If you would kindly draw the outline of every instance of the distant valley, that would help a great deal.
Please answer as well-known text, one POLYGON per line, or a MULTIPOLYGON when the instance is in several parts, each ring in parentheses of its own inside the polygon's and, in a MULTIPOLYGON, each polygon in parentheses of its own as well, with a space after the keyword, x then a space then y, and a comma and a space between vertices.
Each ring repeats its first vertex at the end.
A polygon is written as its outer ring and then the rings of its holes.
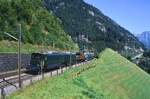
POLYGON ((147 31, 142 33, 137 35, 137 38, 143 43, 146 48, 150 49, 150 31, 147 31))

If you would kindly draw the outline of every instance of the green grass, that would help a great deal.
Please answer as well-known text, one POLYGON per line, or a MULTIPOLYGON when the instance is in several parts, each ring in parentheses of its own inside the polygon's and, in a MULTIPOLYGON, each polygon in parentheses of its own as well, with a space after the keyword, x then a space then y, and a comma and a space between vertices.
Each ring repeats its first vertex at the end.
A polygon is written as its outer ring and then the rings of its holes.
POLYGON ((12 94, 8 97, 6 98, 11 99, 149 99, 150 95, 149 93, 150 91, 150 76, 139 68, 134 64, 130 62, 121 56, 116 52, 115 52, 110 49, 107 49, 100 54, 100 59, 96 60, 94 60, 88 65, 84 65, 80 67, 75 68, 71 70, 66 71, 63 75, 57 77, 47 78, 45 80, 34 83, 33 85, 12 94), (71 76, 80 71, 84 68, 90 66, 97 66, 92 68, 91 68, 82 72, 77 76, 79 77, 71 76))

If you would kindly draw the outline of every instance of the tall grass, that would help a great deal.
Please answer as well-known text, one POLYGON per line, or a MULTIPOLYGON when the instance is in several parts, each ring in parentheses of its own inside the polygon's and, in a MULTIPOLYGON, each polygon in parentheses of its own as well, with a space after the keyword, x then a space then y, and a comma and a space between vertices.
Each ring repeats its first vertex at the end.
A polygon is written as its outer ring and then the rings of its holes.
POLYGON ((130 62, 126 59, 121 56, 116 52, 115 52, 110 49, 106 49, 105 51, 100 54, 100 59, 96 60, 94 60, 89 64, 83 65, 79 67, 66 71, 63 75, 56 77, 48 78, 44 79, 46 80, 40 81, 20 91, 14 93, 8 97, 6 98, 11 99, 149 99, 150 95, 149 93, 150 91, 150 76, 139 68, 134 64, 130 62), (80 72, 79 76, 73 77, 71 76, 77 73, 80 72), (83 69, 88 67, 91 66, 95 66, 92 68, 86 69, 82 72, 83 69))

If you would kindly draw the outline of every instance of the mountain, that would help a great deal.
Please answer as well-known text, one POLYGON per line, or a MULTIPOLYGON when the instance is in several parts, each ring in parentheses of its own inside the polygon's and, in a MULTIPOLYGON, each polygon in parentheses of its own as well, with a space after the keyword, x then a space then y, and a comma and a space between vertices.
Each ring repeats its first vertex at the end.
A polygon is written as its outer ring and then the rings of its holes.
POLYGON ((27 87, 21 91, 16 92, 13 94, 7 97, 7 99, 149 99, 150 95, 149 93, 150 91, 150 75, 149 75, 137 66, 118 54, 118 53, 110 49, 107 49, 101 53, 99 59, 91 61, 89 64, 87 64, 65 71, 62 75, 45 79, 36 83, 31 86, 27 87))
POLYGON ((108 47, 118 51, 127 55, 127 54, 131 56, 131 54, 136 53, 142 51, 143 45, 136 37, 127 30, 122 27, 119 25, 114 21, 105 15, 98 9, 86 3, 82 0, 43 0, 45 6, 50 13, 52 13, 60 19, 62 23, 66 33, 69 33, 73 40, 78 43, 81 49, 85 48, 88 49, 95 49, 99 52, 105 48, 108 47), (128 53, 123 53, 126 52, 128 53))
POLYGON ((140 34, 137 35, 138 39, 144 44, 146 48, 150 49, 150 31, 145 31, 147 32, 144 32, 140 34))
POLYGON ((55 45, 56 48, 67 49, 72 49, 76 47, 75 43, 73 41, 69 35, 64 32, 66 31, 64 31, 61 23, 60 20, 51 13, 48 12, 43 5, 43 2, 40 0, 0 0, 0 41, 5 40, 13 41, 12 40, 12 39, 4 34, 4 32, 8 32, 15 36, 16 37, 18 36, 16 32, 16 26, 19 22, 22 26, 22 30, 23 36, 22 34, 24 44, 28 44, 39 45, 37 46, 43 45, 50 46, 55 45))

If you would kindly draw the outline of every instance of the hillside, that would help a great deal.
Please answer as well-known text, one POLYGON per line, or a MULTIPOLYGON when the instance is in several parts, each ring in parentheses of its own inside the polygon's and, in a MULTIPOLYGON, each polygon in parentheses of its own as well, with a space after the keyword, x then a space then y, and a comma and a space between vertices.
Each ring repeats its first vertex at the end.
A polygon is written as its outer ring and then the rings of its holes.
POLYGON ((94 60, 88 65, 84 65, 65 72, 63 75, 56 77, 48 78, 42 81, 36 83, 31 86, 28 87, 21 91, 19 91, 9 96, 8 99, 61 99, 112 99, 149 99, 150 95, 149 93, 150 91, 150 85, 149 87, 150 80, 150 76, 139 68, 134 64, 130 62, 121 56, 116 52, 115 52, 110 49, 107 49, 100 54, 100 58, 98 60, 94 60), (72 75, 84 69, 86 67, 92 67, 81 72, 77 77, 72 75))
MULTIPOLYGON (((21 52, 25 54, 25 53, 28 54, 36 52, 41 52, 49 50, 58 50, 56 51, 64 50, 62 48, 54 47, 50 45, 49 46, 45 46, 34 44, 35 45, 28 43, 24 44, 22 44, 21 47, 21 52)), ((0 40, 0 53, 18 53, 18 42, 6 40, 2 40, 1 42, 0 40)))
POLYGON ((150 49, 150 31, 147 31, 142 33, 138 35, 137 34, 138 39, 144 44, 146 48, 150 49))
POLYGON ((123 54, 125 55, 129 54, 129 56, 136 53, 136 52, 140 52, 143 47, 142 43, 139 42, 138 39, 127 30, 122 27, 114 21, 105 15, 98 9, 86 3, 82 0, 43 0, 47 9, 51 12, 52 12, 58 17, 59 17, 62 22, 64 28, 67 33, 72 36, 73 40, 79 44, 81 49, 85 48, 88 49, 92 49, 92 48, 96 49, 99 53, 102 49, 107 48, 111 48, 120 52, 127 52, 123 54))
POLYGON ((0 0, 0 41, 5 40, 13 41, 11 40, 14 40, 4 34, 4 32, 8 32, 14 36, 17 37, 17 32, 16 34, 17 29, 17 25, 19 22, 22 26, 22 31, 23 43, 26 44, 39 45, 50 46, 55 45, 56 48, 65 49, 73 49, 77 48, 77 45, 75 45, 70 36, 64 32, 62 25, 59 19, 54 16, 45 9, 41 0, 0 0))

